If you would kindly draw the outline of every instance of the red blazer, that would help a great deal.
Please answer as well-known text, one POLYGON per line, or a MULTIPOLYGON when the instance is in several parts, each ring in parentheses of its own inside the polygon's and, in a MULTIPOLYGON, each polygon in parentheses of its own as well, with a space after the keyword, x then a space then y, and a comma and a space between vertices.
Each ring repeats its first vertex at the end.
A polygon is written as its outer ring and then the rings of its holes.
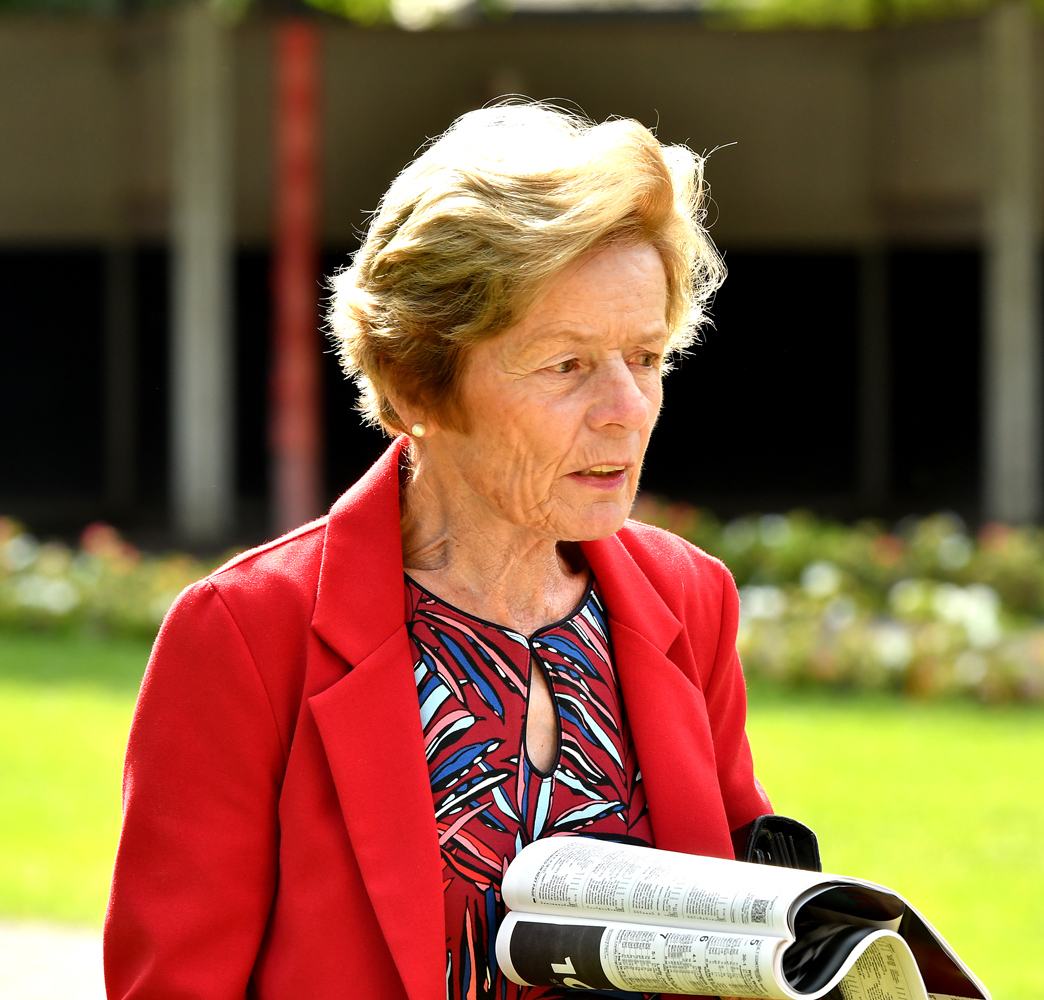
MULTIPOLYGON (((159 633, 137 703, 126 758, 123 825, 105 928, 105 963, 108 998, 223 1000, 443 1000, 446 989, 441 861, 405 618, 397 473, 400 439, 324 518, 237 558, 181 594, 159 633)), ((582 545, 605 599, 620 682, 641 768, 657 848, 731 858, 730 832, 771 809, 753 775, 745 728, 745 688, 735 647, 739 600, 724 565, 664 531, 629 521, 615 536, 582 545)))

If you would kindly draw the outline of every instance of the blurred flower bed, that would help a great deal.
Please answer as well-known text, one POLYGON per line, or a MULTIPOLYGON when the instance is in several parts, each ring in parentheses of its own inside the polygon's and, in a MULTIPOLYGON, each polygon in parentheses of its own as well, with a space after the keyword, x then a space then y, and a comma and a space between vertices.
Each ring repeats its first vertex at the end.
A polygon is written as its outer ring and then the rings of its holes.
MULTIPOLYGON (((894 690, 920 697, 966 694, 987 701, 1044 701, 1044 530, 989 524, 972 537, 958 517, 947 514, 903 521, 891 530, 873 521, 850 527, 799 513, 740 518, 724 524, 703 510, 642 495, 633 516, 681 535, 725 561, 735 576, 741 594, 740 651, 747 676, 779 683, 894 690)), ((216 566, 179 553, 157 557, 139 552, 105 524, 86 528, 75 551, 57 542, 40 543, 14 520, 0 517, 0 628, 80 630, 151 638, 180 590, 216 566)))
POLYGON ((967 694, 985 701, 1044 701, 1044 530, 987 524, 972 538, 959 518, 948 513, 904 521, 891 530, 874 521, 848 527, 801 513, 740 518, 724 524, 703 510, 641 496, 633 513, 639 520, 665 527, 722 559, 731 568, 740 589, 741 615, 738 643, 746 675, 786 684, 830 685, 861 689, 891 689, 922 697, 967 694))
POLYGON ((77 551, 59 542, 41 543, 14 520, 0 516, 0 628, 51 629, 78 629, 92 632, 153 637, 173 600, 185 586, 206 574, 213 566, 182 554, 147 556, 121 538, 114 528, 103 524, 91 525, 82 533, 77 551))

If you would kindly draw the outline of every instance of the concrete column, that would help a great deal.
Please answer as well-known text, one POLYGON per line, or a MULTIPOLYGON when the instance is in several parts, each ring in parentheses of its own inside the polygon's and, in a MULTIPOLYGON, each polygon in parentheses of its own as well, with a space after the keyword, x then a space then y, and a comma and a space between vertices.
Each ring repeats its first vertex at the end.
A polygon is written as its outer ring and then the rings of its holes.
POLYGON ((204 545, 222 542, 233 526, 235 501, 234 398, 232 310, 232 132, 230 42, 227 30, 201 2, 188 2, 174 13, 171 71, 172 85, 172 281, 171 492, 175 532, 185 542, 204 545))
POLYGON ((1042 500, 1041 310, 1038 276, 1038 160, 1034 70, 1037 35, 1035 19, 1027 3, 1002 2, 985 21, 984 52, 985 90, 985 146, 990 164, 984 203, 985 290, 984 412, 984 512, 987 517, 1017 523, 1037 520, 1044 511, 1042 500))
POLYGON ((888 265, 887 251, 881 246, 870 246, 863 250, 860 259, 859 404, 859 486, 862 503, 876 513, 880 513, 880 507, 887 502, 891 483, 891 394, 888 265))

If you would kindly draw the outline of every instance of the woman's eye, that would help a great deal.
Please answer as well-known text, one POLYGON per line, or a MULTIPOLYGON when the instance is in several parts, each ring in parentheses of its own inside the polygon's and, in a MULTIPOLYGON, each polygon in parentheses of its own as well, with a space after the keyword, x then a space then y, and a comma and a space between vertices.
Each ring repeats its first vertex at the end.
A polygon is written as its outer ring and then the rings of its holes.
POLYGON ((553 366, 553 371, 557 373, 569 373, 576 369, 579 363, 577 359, 570 359, 565 361, 560 362, 553 366))

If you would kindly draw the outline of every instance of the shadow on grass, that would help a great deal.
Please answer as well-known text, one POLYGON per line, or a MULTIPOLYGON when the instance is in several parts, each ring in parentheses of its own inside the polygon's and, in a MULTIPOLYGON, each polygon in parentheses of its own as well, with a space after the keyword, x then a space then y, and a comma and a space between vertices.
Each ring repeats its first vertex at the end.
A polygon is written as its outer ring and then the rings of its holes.
POLYGON ((0 631, 0 682, 9 681, 46 686, 65 685, 86 685, 124 694, 137 694, 152 644, 144 640, 119 637, 94 637, 71 633, 0 631))

